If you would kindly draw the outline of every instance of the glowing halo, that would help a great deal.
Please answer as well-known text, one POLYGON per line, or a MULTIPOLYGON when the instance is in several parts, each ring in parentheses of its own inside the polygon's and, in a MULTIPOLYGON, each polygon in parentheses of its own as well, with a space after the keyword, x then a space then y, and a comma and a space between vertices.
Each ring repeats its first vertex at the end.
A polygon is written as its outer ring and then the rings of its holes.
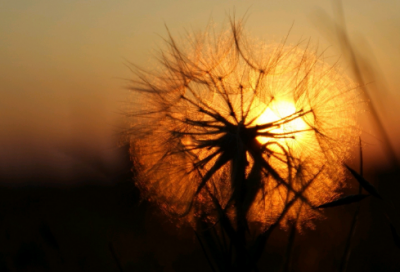
POLYGON ((336 198, 344 180, 342 161, 348 157, 351 145, 357 141, 358 132, 354 119, 354 105, 358 103, 354 85, 333 66, 322 61, 316 52, 298 47, 279 44, 267 45, 253 43, 242 48, 243 38, 235 35, 242 30, 235 25, 230 31, 222 33, 216 40, 214 34, 202 33, 189 38, 182 43, 191 47, 180 48, 172 37, 161 57, 162 68, 159 74, 139 72, 131 87, 135 95, 132 105, 131 156, 138 174, 136 183, 145 198, 158 204, 163 211, 179 221, 194 224, 199 219, 217 223, 221 208, 233 223, 239 214, 238 205, 244 206, 246 220, 264 229, 272 224, 284 213, 280 226, 287 226, 291 220, 298 220, 298 226, 312 226, 312 219, 319 215, 313 207, 336 198), (243 204, 236 195, 243 193, 243 204), (284 209, 291 202, 289 210, 284 209))
MULTIPOLYGON (((291 120, 271 130, 271 133, 276 134, 282 134, 282 139, 277 138, 276 140, 287 143, 295 144, 297 142, 303 137, 304 133, 308 131, 310 128, 303 120, 301 117, 296 117, 296 114, 301 113, 296 108, 293 102, 290 102, 285 100, 281 100, 276 102, 271 102, 271 105, 262 113, 260 115, 255 122, 258 125, 274 122, 293 116, 291 120)), ((270 141, 272 139, 267 137, 262 136, 258 136, 257 139, 260 143, 264 144, 270 141)))

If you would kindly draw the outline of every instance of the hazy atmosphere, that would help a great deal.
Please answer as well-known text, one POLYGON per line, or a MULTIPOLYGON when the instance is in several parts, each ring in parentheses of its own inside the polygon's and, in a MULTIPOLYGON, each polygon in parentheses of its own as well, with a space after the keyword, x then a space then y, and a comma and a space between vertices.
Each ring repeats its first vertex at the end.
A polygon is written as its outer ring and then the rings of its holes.
MULTIPOLYGON (((247 1, 209 0, 112 0, 20 0, 0 2, 0 271, 164 271, 168 272, 199 271, 399 271, 400 238, 399 197, 400 183, 400 0, 351 0, 345 1, 315 0, 251 0, 247 1), (218 120, 188 119, 190 108, 174 108, 177 118, 164 123, 151 116, 150 108, 175 101, 172 96, 151 96, 151 84, 134 74, 138 66, 152 73, 149 82, 163 81, 160 71, 172 75, 169 79, 172 86, 180 75, 200 85, 210 79, 191 77, 178 69, 190 65, 173 54, 164 60, 160 53, 174 53, 169 34, 179 43, 179 48, 188 48, 187 34, 226 29, 234 34, 236 29, 230 24, 244 18, 243 32, 255 40, 278 44, 285 40, 288 48, 316 47, 322 61, 330 65, 338 65, 359 92, 355 102, 335 107, 335 94, 326 88, 321 91, 322 100, 326 98, 326 121, 354 122, 340 115, 346 111, 355 113, 356 133, 339 132, 336 138, 356 142, 348 156, 337 157, 332 166, 325 153, 305 164, 311 181, 293 190, 288 147, 280 149, 287 157, 274 164, 283 165, 276 171, 271 167, 267 174, 256 167, 268 143, 251 137, 261 156, 245 154, 240 164, 244 182, 276 180, 276 188, 284 184, 285 188, 269 195, 263 191, 262 200, 269 198, 271 217, 260 219, 261 202, 254 204, 261 193, 254 194, 250 204, 230 191, 235 191, 234 157, 230 157, 213 172, 214 167, 206 166, 191 176, 180 175, 186 161, 171 156, 171 161, 156 164, 165 158, 153 156, 156 148, 169 150, 163 142, 165 135, 181 132, 179 143, 187 148, 196 141, 172 125, 177 120, 186 125, 191 122, 210 132, 196 142, 210 142, 218 120), (144 108, 150 121, 137 125, 127 114, 139 111, 144 108), (213 187, 230 192, 217 199, 210 191, 209 180, 226 182, 213 187), (304 199, 304 192, 325 168, 320 186, 304 199), (230 248, 220 251, 206 242, 224 241, 226 237, 230 248), (246 248, 254 237, 256 252, 253 257, 246 248), (183 192, 190 191, 185 201, 187 212, 180 205, 183 192), (223 222, 234 223, 233 237, 223 222), (219 253, 226 257, 227 263, 218 264, 219 253), (265 238, 263 246, 258 246, 258 237, 265 238), (248 209, 242 215, 238 202, 248 209), (337 177, 343 184, 329 183, 337 177), (156 131, 147 138, 146 129, 156 131), (289 182, 278 178, 287 174, 289 182), (163 59, 170 67, 162 66, 163 59), (129 136, 125 132, 133 127, 129 136)), ((259 122, 253 128, 266 137, 296 138, 292 135, 303 130, 319 134, 318 127, 303 123, 296 130, 282 133, 259 132, 259 122)), ((278 128, 311 112, 297 108, 277 120, 265 119, 278 128)), ((259 76, 257 83, 249 76, 248 84, 257 86, 265 71, 254 68, 240 50, 235 36, 236 47, 232 47, 247 68, 259 76)), ((215 156, 224 150, 213 153, 197 153, 197 165, 218 161, 215 156)), ((199 96, 197 103, 206 105, 208 98, 199 96)), ((267 158, 281 155, 272 148, 267 158)), ((243 85, 235 86, 240 87, 243 119, 243 85)), ((207 152, 218 145, 221 138, 212 143, 207 152)), ((314 139, 309 145, 324 149, 314 139)), ((225 92, 221 99, 230 99, 223 85, 225 92)), ((246 45, 251 49, 253 40, 249 39, 246 45)), ((236 120, 235 130, 243 125, 236 120)), ((203 112, 200 106, 191 112, 203 112)), ((304 167, 299 163, 296 174, 304 167)), ((326 68, 324 75, 334 71, 326 68)), ((210 90, 219 86, 208 84, 210 90)), ((308 155, 318 149, 310 148, 308 155)))
MULTIPOLYGON (((246 30, 267 40, 281 41, 290 30, 289 40, 292 44, 302 39, 309 39, 322 50, 327 49, 332 60, 340 58, 341 54, 334 35, 325 30, 323 12, 333 17, 331 1, 98 1, 40 1, 3 1, 0 5, 0 70, 0 108, 1 176, 9 183, 42 183, 40 179, 28 179, 36 176, 41 177, 54 176, 68 183, 74 183, 73 172, 89 172, 93 170, 75 157, 82 153, 89 154, 109 167, 115 166, 116 158, 114 152, 118 139, 118 134, 126 124, 125 118, 121 115, 128 93, 124 88, 132 75, 126 64, 130 62, 151 70, 158 49, 167 35, 165 25, 176 37, 187 31, 203 30, 212 19, 218 26, 228 21, 228 15, 235 12, 237 17, 247 16, 246 30)), ((346 1, 343 6, 347 25, 353 43, 378 73, 379 77, 368 83, 386 87, 387 89, 373 94, 380 114, 394 144, 399 130, 399 78, 397 74, 400 65, 399 36, 397 32, 400 24, 400 5, 397 0, 387 1, 346 1)), ((364 117, 363 131, 370 136, 365 141, 370 148, 366 149, 367 154, 373 150, 375 163, 382 165, 380 141, 368 119, 364 117)))

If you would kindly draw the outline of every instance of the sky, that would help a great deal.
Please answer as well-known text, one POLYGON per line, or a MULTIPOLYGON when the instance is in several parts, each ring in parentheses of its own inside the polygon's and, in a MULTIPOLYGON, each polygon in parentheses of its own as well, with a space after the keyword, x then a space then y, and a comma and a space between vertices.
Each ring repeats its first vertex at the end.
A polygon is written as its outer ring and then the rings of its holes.
MULTIPOLYGON (((326 19, 334 16, 331 1, 311 0, 230 1, 224 0, 185 1, 181 0, 95 0, 88 1, 66 0, 0 1, 0 177, 3 182, 18 184, 23 183, 43 183, 37 177, 55 177, 67 183, 73 182, 74 176, 89 172, 89 175, 102 175, 89 164, 95 160, 110 168, 119 163, 117 148, 119 134, 126 125, 127 120, 122 113, 129 94, 124 87, 132 75, 126 63, 131 62, 148 69, 156 66, 154 59, 167 34, 166 27, 177 37, 187 31, 203 30, 211 20, 220 26, 227 22, 227 15, 235 13, 238 18, 247 15, 246 30, 253 35, 276 41, 285 37, 290 29, 289 42, 309 38, 321 48, 328 48, 330 55, 340 58, 342 54, 335 39, 324 27, 326 19)), ((347 0, 343 5, 346 23, 352 43, 378 73, 374 80, 366 79, 367 83, 376 86, 377 91, 370 96, 376 105, 393 142, 400 136, 400 78, 397 74, 400 70, 400 0, 347 0)), ((361 121, 367 155, 371 164, 382 165, 386 163, 381 146, 382 139, 375 130, 367 110, 361 121)))

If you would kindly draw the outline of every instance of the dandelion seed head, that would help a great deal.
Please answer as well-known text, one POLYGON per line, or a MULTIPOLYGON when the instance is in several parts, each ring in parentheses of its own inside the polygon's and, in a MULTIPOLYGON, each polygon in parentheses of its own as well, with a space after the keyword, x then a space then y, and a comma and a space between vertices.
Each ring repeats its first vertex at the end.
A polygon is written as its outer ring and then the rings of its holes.
POLYGON ((259 42, 246 42, 241 26, 233 23, 230 29, 219 34, 211 31, 196 34, 179 43, 170 36, 167 42, 167 49, 160 53, 160 71, 153 73, 138 70, 130 88, 134 96, 132 103, 131 153, 138 175, 136 181, 144 197, 159 204, 164 211, 183 222, 193 223, 200 218, 212 222, 218 221, 221 208, 233 222, 240 211, 244 212, 249 223, 265 228, 274 223, 284 213, 280 223, 283 227, 293 220, 298 220, 298 226, 312 226, 312 219, 321 215, 312 208, 337 197, 339 188, 344 187, 342 163, 349 155, 349 149, 357 139, 358 131, 355 122, 355 106, 358 100, 355 85, 341 73, 338 65, 330 65, 323 61, 323 55, 309 45, 266 44, 259 42), (291 207, 286 211, 289 202, 291 207))

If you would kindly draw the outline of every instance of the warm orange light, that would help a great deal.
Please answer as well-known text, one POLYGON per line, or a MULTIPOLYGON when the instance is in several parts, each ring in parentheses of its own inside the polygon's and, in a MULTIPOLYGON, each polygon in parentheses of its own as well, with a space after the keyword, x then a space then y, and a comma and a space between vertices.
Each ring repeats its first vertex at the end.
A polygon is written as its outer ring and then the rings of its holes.
POLYGON ((259 125, 270 123, 282 120, 291 116, 293 116, 293 120, 289 121, 270 131, 272 133, 278 135, 282 135, 282 138, 275 138, 260 136, 257 137, 257 139, 260 143, 265 144, 273 139, 285 145, 297 146, 304 136, 304 132, 305 133, 309 127, 300 116, 296 117, 296 113, 299 113, 299 110, 295 107, 294 103, 287 100, 279 100, 281 101, 271 102, 271 105, 260 115, 256 121, 256 124, 259 125))
POLYGON ((242 205, 246 211, 245 220, 259 226, 264 230, 277 222, 284 227, 296 220, 299 228, 312 225, 312 219, 318 216, 318 211, 312 208, 336 198, 344 180, 342 162, 348 155, 349 148, 357 138, 359 132, 354 126, 355 87, 332 66, 325 63, 313 52, 292 46, 273 45, 264 47, 249 47, 249 51, 238 49, 237 32, 235 28, 233 33, 222 34, 220 41, 206 34, 188 43, 195 47, 180 50, 173 40, 169 43, 170 50, 162 55, 163 72, 159 75, 138 73, 139 79, 134 81, 134 116, 131 141, 132 159, 138 172, 136 179, 144 197, 159 204, 165 212, 177 218, 181 222, 188 222, 195 225, 198 219, 215 223, 219 221, 221 208, 234 226, 237 221, 238 210, 236 205, 242 205))

